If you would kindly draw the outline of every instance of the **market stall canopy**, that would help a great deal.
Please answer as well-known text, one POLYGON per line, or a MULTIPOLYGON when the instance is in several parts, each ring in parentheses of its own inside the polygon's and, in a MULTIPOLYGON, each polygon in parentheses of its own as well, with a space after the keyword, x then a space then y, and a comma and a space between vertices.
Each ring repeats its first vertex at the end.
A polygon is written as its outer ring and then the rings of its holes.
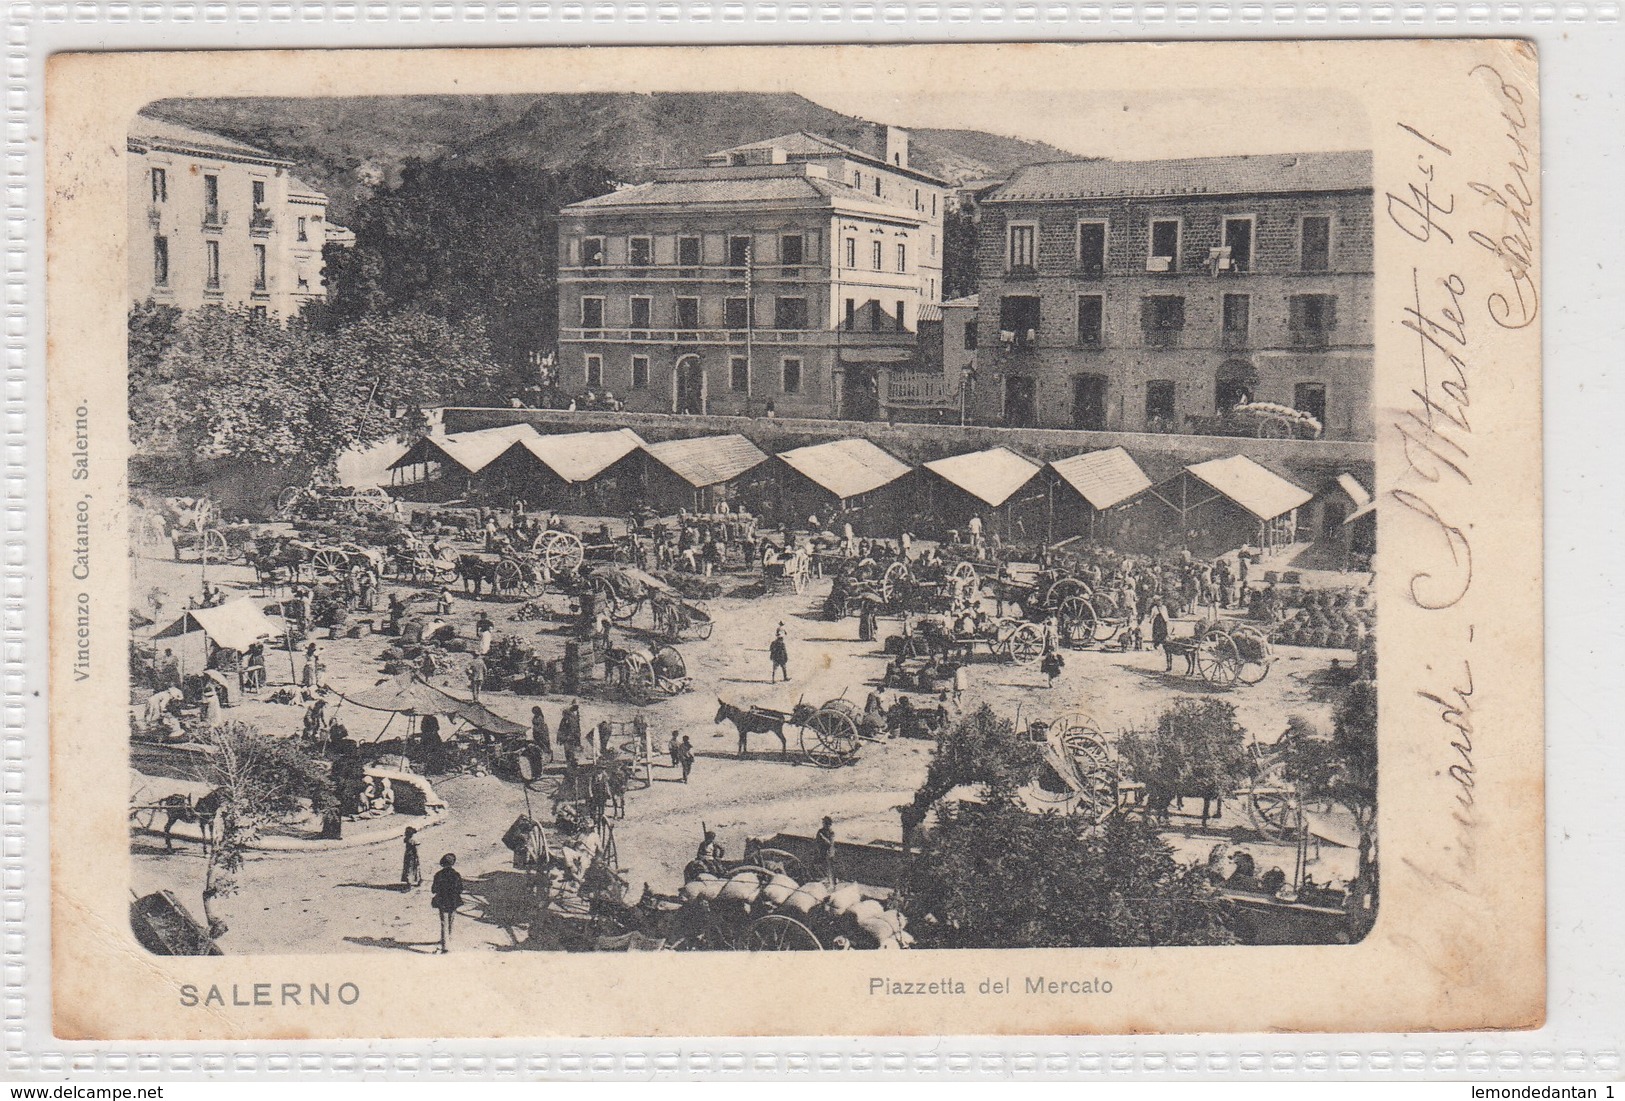
POLYGON ((1081 495, 1089 505, 1098 511, 1104 511, 1139 495, 1152 485, 1151 480, 1125 450, 1119 447, 1084 453, 1049 463, 1050 468, 1058 478, 1081 495))
POLYGON ((1312 494, 1247 457, 1238 455, 1185 467, 1187 472, 1261 520, 1271 520, 1304 505, 1312 498, 1312 494))
POLYGON ((644 440, 635 432, 625 428, 606 431, 570 433, 522 438, 505 449, 504 455, 528 455, 566 483, 575 484, 589 481, 632 452, 645 448, 644 440))
POLYGON ((285 631, 282 623, 269 617, 249 598, 239 598, 215 607, 190 609, 174 622, 155 634, 153 638, 172 638, 199 631, 218 646, 240 651, 245 650, 256 641, 281 635, 285 631))
POLYGON ((1003 446, 926 462, 923 467, 947 482, 995 508, 1001 506, 1038 475, 1042 468, 1039 464, 1003 446))
POLYGON ((730 435, 671 440, 647 446, 646 451, 656 461, 695 488, 702 488, 727 482, 751 470, 767 460, 768 456, 743 435, 730 435))
POLYGON ((1376 507, 1375 499, 1353 475, 1345 473, 1338 476, 1337 481, 1354 506, 1354 510, 1345 518, 1344 523, 1350 523, 1374 511, 1376 507))
POLYGON ((427 436, 419 440, 388 468, 399 469, 430 462, 450 463, 470 474, 478 473, 517 441, 539 435, 532 424, 522 423, 447 435, 427 436))
POLYGON ((417 716, 432 715, 445 715, 459 718, 475 728, 501 736, 517 736, 528 728, 497 715, 477 702, 461 699, 409 674, 402 674, 368 689, 352 694, 338 693, 345 701, 369 710, 417 716))
POLYGON ((795 449, 778 454, 778 458, 796 472, 843 500, 859 496, 887 485, 909 473, 912 468, 867 439, 850 438, 795 449))

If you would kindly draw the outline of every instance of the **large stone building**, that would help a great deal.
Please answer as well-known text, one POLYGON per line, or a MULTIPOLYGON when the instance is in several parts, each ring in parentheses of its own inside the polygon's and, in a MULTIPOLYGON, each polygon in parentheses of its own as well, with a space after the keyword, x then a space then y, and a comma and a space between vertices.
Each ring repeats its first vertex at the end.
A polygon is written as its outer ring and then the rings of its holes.
POLYGON ((326 222, 327 197, 293 175, 293 163, 233 139, 141 114, 133 120, 127 137, 130 298, 137 301, 149 299, 190 310, 206 305, 250 309, 269 317, 296 315, 306 302, 325 298, 322 251, 331 234, 341 243, 353 240, 346 229, 326 222))
POLYGON ((701 167, 660 169, 651 181, 571 205, 560 216, 560 387, 567 393, 608 390, 634 411, 689 413, 763 413, 769 406, 782 415, 876 417, 888 374, 917 365, 916 336, 922 307, 940 301, 945 183, 909 167, 907 133, 882 127, 868 152, 812 133, 797 133, 712 154, 701 167))
POLYGON ((1133 162, 1098 160, 1029 165, 980 202, 978 358, 970 418, 984 423, 1142 432, 1223 432, 1222 415, 1239 403, 1272 402, 1306 411, 1322 422, 1326 438, 1373 439, 1372 386, 1373 184, 1369 152, 1322 152, 1133 162))

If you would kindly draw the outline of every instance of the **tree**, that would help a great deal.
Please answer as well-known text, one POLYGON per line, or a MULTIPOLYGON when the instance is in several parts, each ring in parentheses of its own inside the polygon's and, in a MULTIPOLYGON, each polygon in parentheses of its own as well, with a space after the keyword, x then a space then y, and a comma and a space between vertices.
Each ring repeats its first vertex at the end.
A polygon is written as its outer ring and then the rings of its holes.
POLYGON ((308 810, 320 815, 331 809, 335 800, 327 763, 306 754, 293 742, 266 737, 249 724, 233 721, 212 728, 208 734, 208 749, 198 777, 216 791, 220 800, 219 819, 213 843, 208 849, 202 902, 211 937, 225 934, 227 927, 214 910, 215 902, 236 893, 238 876, 251 845, 269 830, 301 819, 308 810))
POLYGON ((973 209, 961 206, 944 212, 943 295, 945 301, 977 293, 979 282, 979 264, 978 260, 979 234, 973 209))
POLYGON ((1353 813, 1364 839, 1368 840, 1375 823, 1377 807, 1377 687, 1374 681, 1362 679, 1348 685, 1334 712, 1332 744, 1341 765, 1329 793, 1353 813))
POLYGON ((1214 891, 1203 865, 1181 866, 1170 848, 1147 824, 1116 816, 1097 828, 1069 816, 1030 813, 1013 802, 947 804, 939 808, 937 825, 910 866, 903 893, 903 908, 921 948, 1104 947, 1234 944, 1227 922, 1227 905, 1214 891))
POLYGON ((987 704, 941 731, 924 782, 910 803, 902 808, 904 848, 933 805, 956 787, 975 786, 989 802, 1014 802, 1021 787, 1035 780, 1041 759, 1036 746, 1018 737, 1011 721, 999 717, 987 704))
POLYGON ((1145 785, 1148 813, 1165 815, 1172 800, 1190 796, 1204 799, 1203 818, 1205 824, 1210 801, 1219 801, 1242 785, 1252 772, 1252 757, 1246 746, 1246 732, 1236 720, 1234 705, 1214 699, 1181 699, 1161 713, 1152 732, 1127 732, 1118 743, 1118 751, 1130 775, 1145 785))

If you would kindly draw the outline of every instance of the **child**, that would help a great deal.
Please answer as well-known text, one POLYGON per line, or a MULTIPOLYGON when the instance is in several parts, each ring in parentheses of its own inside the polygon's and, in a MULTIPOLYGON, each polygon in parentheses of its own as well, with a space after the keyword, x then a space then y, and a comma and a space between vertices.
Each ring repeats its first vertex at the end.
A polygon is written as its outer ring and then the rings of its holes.
POLYGON ((407 827, 404 834, 404 848, 401 881, 404 888, 409 889, 421 886, 422 882, 419 848, 415 835, 417 831, 414 827, 407 827))
POLYGON ((679 743, 676 756, 682 771, 682 782, 687 785, 695 758, 693 748, 689 736, 684 735, 679 743))

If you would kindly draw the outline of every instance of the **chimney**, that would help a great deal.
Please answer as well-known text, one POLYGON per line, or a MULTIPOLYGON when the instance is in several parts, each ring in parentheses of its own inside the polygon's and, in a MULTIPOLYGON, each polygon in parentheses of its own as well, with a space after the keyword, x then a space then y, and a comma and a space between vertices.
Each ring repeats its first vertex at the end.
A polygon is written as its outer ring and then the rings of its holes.
POLYGON ((882 130, 884 157, 887 163, 896 167, 909 168, 909 132, 905 129, 887 124, 882 130))

